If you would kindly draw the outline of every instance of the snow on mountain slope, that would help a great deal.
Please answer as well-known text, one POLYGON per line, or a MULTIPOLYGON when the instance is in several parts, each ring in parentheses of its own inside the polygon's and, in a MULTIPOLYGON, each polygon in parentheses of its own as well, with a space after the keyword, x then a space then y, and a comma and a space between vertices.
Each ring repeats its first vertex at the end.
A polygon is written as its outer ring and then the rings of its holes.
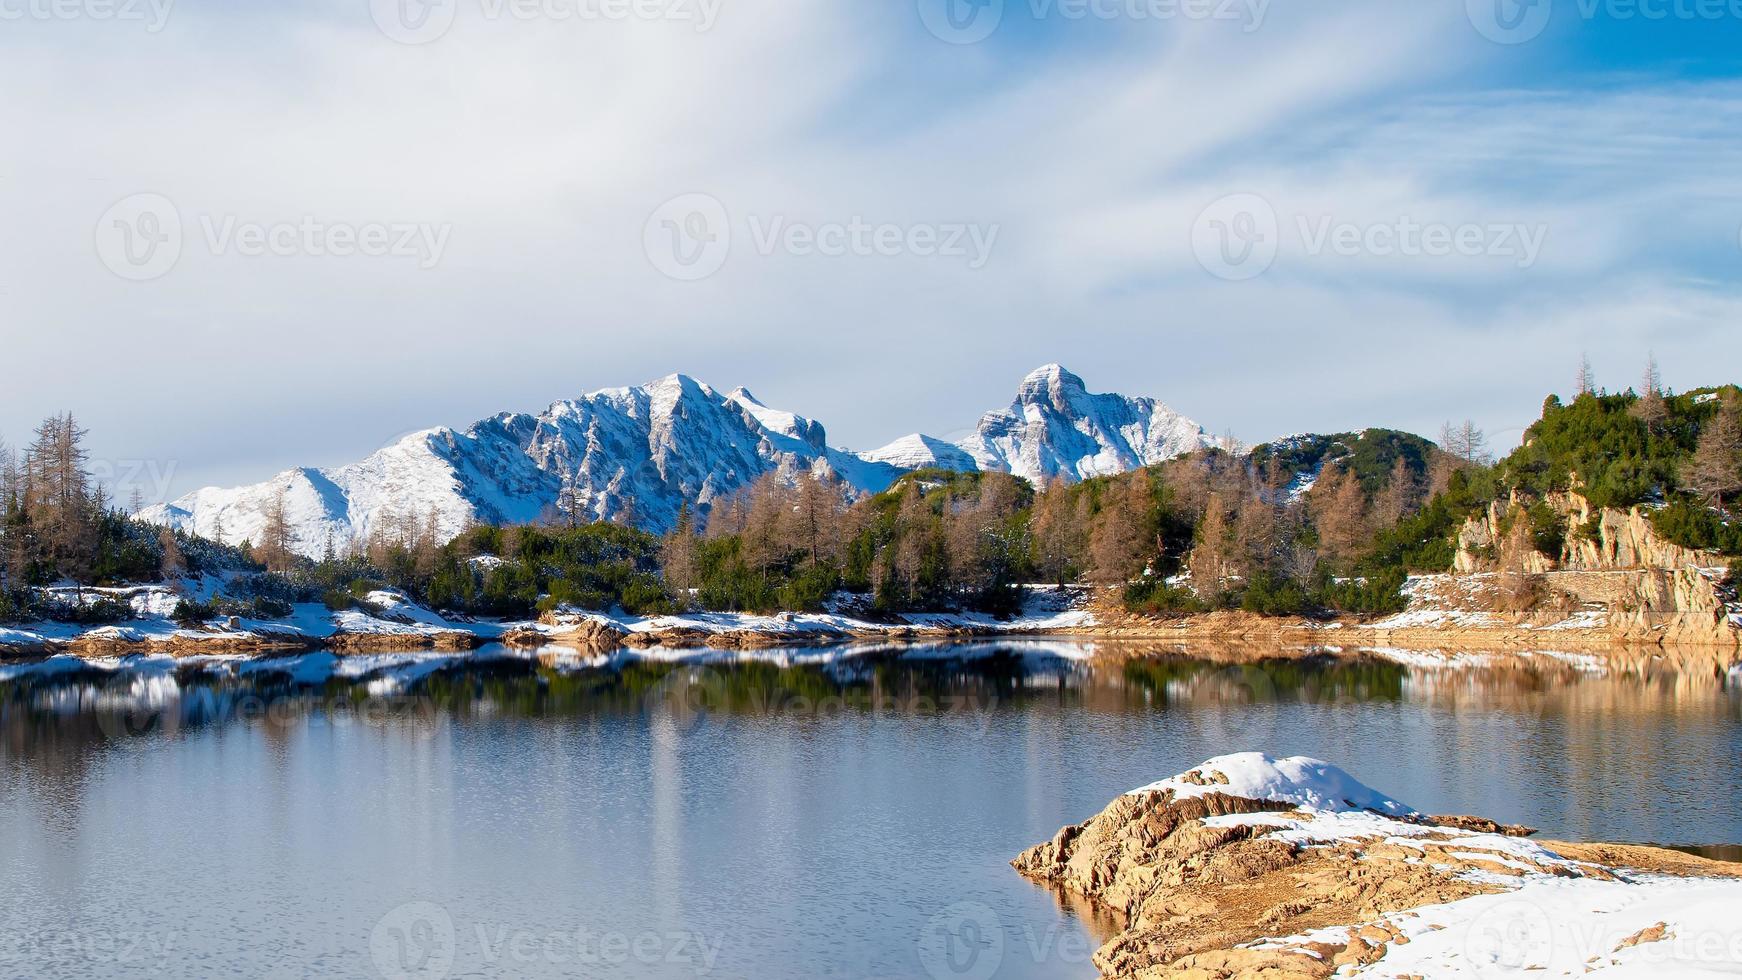
POLYGON ((959 445, 916 434, 864 455, 827 446, 824 426, 813 420, 767 407, 743 387, 724 394, 685 375, 672 375, 646 385, 602 390, 576 400, 558 402, 539 415, 504 413, 460 431, 442 427, 414 434, 354 464, 332 469, 295 469, 251 487, 203 490, 141 512, 144 519, 236 543, 259 540, 267 510, 282 491, 299 552, 314 556, 376 533, 412 526, 451 538, 469 522, 522 523, 557 516, 571 500, 583 519, 629 519, 650 530, 668 530, 685 503, 705 515, 712 506, 772 471, 791 481, 805 474, 836 476, 860 492, 880 492, 905 471, 925 467, 1012 472, 1036 481, 1110 474, 1171 458, 1212 442, 1201 428, 1150 399, 1088 394, 1079 378, 1053 364, 1030 375, 1010 409, 985 416, 976 434, 959 445))
POLYGON ((1142 466, 1152 465, 1218 443, 1202 427, 1152 398, 1088 393, 1082 379, 1054 363, 1031 373, 1022 383, 1017 398, 1008 409, 984 415, 975 433, 958 444, 982 469, 1009 472, 1039 484, 1061 477, 1070 482, 1124 472, 1142 466))
POLYGON ((742 490, 765 473, 837 475, 864 492, 884 489, 901 473, 898 468, 826 447, 824 427, 812 420, 767 408, 742 389, 727 395, 684 375, 673 375, 647 385, 603 390, 578 400, 558 402, 539 415, 501 414, 460 432, 445 428, 414 434, 358 463, 330 470, 298 469, 251 487, 202 490, 142 513, 143 518, 235 543, 258 540, 271 502, 283 491, 298 550, 311 556, 323 553, 330 540, 340 551, 350 542, 407 522, 451 538, 469 521, 521 523, 559 515, 561 506, 572 500, 583 520, 628 518, 653 530, 669 529, 683 503, 705 512, 714 502, 742 490))
POLYGON ((974 471, 980 468, 974 458, 957 445, 917 433, 895 441, 881 448, 862 455, 865 459, 887 463, 905 470, 940 468, 961 471, 974 471))

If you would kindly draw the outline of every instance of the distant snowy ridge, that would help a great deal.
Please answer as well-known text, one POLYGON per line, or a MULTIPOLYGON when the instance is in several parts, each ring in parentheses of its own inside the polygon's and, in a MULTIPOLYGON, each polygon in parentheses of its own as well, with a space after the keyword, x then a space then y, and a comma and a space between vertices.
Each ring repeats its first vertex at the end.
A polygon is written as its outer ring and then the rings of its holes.
POLYGON ((1130 471, 1219 444, 1203 427, 1152 398, 1089 393, 1082 379, 1055 363, 1036 370, 1023 380, 1016 400, 1006 409, 985 414, 974 433, 958 444, 982 470, 1009 472, 1041 485, 1057 477, 1072 482, 1130 471))
POLYGON ((862 494, 880 492, 909 470, 932 467, 1008 472, 1038 483, 1120 473, 1216 444, 1203 428, 1152 399, 1088 393, 1081 379, 1056 364, 1028 375, 1011 407, 985 415, 974 433, 955 443, 916 433, 868 454, 828 447, 822 423, 765 405, 743 387, 725 393, 679 373, 642 386, 609 389, 553 405, 538 415, 503 413, 459 431, 442 427, 413 434, 355 464, 329 469, 299 468, 250 487, 203 489, 140 513, 143 519, 235 544, 259 540, 268 508, 282 491, 298 551, 313 557, 401 522, 451 538, 469 522, 522 523, 556 516, 572 501, 581 520, 627 519, 655 531, 669 530, 684 504, 702 514, 771 471, 790 481, 802 475, 836 476, 862 494))

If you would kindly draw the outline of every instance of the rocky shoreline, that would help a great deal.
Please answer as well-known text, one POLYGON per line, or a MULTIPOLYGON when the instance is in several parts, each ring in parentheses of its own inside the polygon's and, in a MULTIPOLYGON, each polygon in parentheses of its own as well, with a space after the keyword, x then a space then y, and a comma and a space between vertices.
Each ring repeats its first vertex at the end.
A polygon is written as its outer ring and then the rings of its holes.
POLYGON ((1364 620, 1280 618, 1230 611, 1176 617, 1135 615, 1125 611, 1111 594, 1079 589, 1031 588, 1025 613, 1009 620, 968 613, 877 616, 850 605, 834 613, 765 615, 710 613, 657 617, 560 610, 530 622, 500 623, 447 618, 390 592, 375 593, 381 613, 333 612, 312 605, 281 621, 219 621, 190 628, 162 620, 86 629, 52 624, 36 631, 0 628, 0 659, 28 660, 63 654, 95 658, 144 653, 178 656, 280 653, 327 649, 340 654, 428 650, 459 653, 496 641, 524 651, 553 645, 598 654, 619 648, 753 650, 822 646, 863 641, 904 642, 1009 636, 1094 640, 1112 657, 1213 647, 1275 656, 1278 650, 1353 656, 1401 651, 1403 656, 1456 660, 1474 654, 1508 654, 1550 650, 1624 668, 1652 662, 1680 669, 1723 673, 1742 661, 1742 629, 1723 605, 1701 612, 1617 613, 1597 608, 1506 615, 1482 610, 1484 576, 1425 576, 1411 581, 1411 608, 1398 615, 1364 620))
POLYGON ((1115 930, 1093 959, 1108 978, 1222 980, 1243 977, 1300 980, 1362 975, 1396 977, 1497 975, 1578 976, 1614 969, 1618 974, 1682 954, 1695 936, 1722 956, 1742 956, 1742 921, 1718 911, 1742 899, 1742 867, 1651 847, 1530 841, 1529 828, 1505 826, 1483 818, 1425 816, 1374 791, 1327 762, 1246 754, 1217 758, 1178 776, 1121 796, 1085 824, 1066 827, 1011 862, 1019 873, 1050 888, 1067 904, 1085 903, 1115 930))

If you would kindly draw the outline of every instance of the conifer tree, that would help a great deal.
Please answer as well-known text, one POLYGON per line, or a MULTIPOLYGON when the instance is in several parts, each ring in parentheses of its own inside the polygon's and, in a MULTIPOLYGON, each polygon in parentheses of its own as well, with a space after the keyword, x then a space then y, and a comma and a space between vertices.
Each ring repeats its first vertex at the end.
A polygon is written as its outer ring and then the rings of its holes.
POLYGON ((1038 572, 1045 580, 1063 586, 1066 582, 1067 576, 1087 549, 1088 531, 1087 509, 1089 502, 1086 493, 1074 493, 1061 478, 1055 477, 1044 491, 1037 495, 1033 508, 1031 526, 1038 572))
POLYGON ((160 565, 160 573, 165 580, 174 580, 186 572, 186 561, 174 532, 166 527, 161 530, 158 536, 159 548, 161 554, 160 565))
POLYGON ((97 545, 97 510, 85 466, 88 457, 82 445, 85 434, 69 413, 45 420, 35 433, 35 440, 26 453, 26 493, 24 506, 39 542, 43 558, 60 574, 79 584, 88 584, 97 545))
POLYGON ((264 523, 254 553, 269 571, 282 573, 290 570, 295 564, 296 535, 289 521, 287 501, 288 493, 286 488, 280 488, 268 503, 263 514, 264 523))
POLYGON ((1732 398, 1702 427, 1695 452, 1686 465, 1684 480, 1709 504, 1724 510, 1726 500, 1742 492, 1742 411, 1732 398))
POLYGON ((1229 530, 1225 508, 1219 493, 1211 493, 1202 519, 1197 530, 1197 539, 1190 558, 1189 566, 1194 588, 1200 597, 1212 600, 1224 592, 1224 584, 1230 573, 1229 562, 1229 530))
POLYGON ((1660 372, 1654 355, 1649 355, 1642 382, 1642 389, 1637 400, 1630 409, 1631 414, 1645 424, 1652 434, 1661 434, 1662 428, 1668 417, 1669 411, 1664 396, 1660 372))
POLYGON ((1153 499, 1153 484, 1147 469, 1138 469, 1108 488, 1101 510, 1096 516, 1090 532, 1089 565, 1093 579, 1104 584, 1115 584, 1128 581, 1140 574, 1153 556, 1154 536, 1151 514, 1153 499))
POLYGON ((695 586, 696 538, 693 519, 689 508, 686 504, 681 506, 676 524, 672 532, 665 537, 662 545, 661 560, 662 570, 667 588, 676 595, 680 603, 687 605, 689 591, 695 586))

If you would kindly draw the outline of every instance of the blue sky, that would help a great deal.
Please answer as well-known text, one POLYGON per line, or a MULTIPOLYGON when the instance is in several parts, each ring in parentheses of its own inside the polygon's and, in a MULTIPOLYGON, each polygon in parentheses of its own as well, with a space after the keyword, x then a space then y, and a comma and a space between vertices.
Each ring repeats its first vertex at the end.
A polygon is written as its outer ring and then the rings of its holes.
POLYGON ((452 0, 414 28, 393 0, 329 0, 241 7, 210 0, 141 0, 138 19, 98 19, 99 0, 51 16, 24 0, 0 0, 0 126, 9 136, 0 156, 0 360, 0 437, 17 444, 41 415, 70 408, 84 418, 99 462, 158 473, 146 497, 357 459, 403 434, 682 371, 824 421, 834 443, 867 450, 916 429, 948 437, 1008 400, 1028 369, 1057 360, 1099 389, 1158 396, 1215 430, 1250 440, 1384 424, 1433 434, 1445 419, 1472 416, 1506 445, 1589 353, 1605 385, 1628 387, 1652 350, 1675 387, 1736 380, 1742 225, 1742 3, 1689 0, 1467 0, 1216 1, 1207 17, 1167 0, 1001 0, 993 26, 939 0, 807 5, 780 0, 643 0, 645 16, 579 18, 615 0, 452 0), (126 250, 177 222, 174 251, 126 250))

